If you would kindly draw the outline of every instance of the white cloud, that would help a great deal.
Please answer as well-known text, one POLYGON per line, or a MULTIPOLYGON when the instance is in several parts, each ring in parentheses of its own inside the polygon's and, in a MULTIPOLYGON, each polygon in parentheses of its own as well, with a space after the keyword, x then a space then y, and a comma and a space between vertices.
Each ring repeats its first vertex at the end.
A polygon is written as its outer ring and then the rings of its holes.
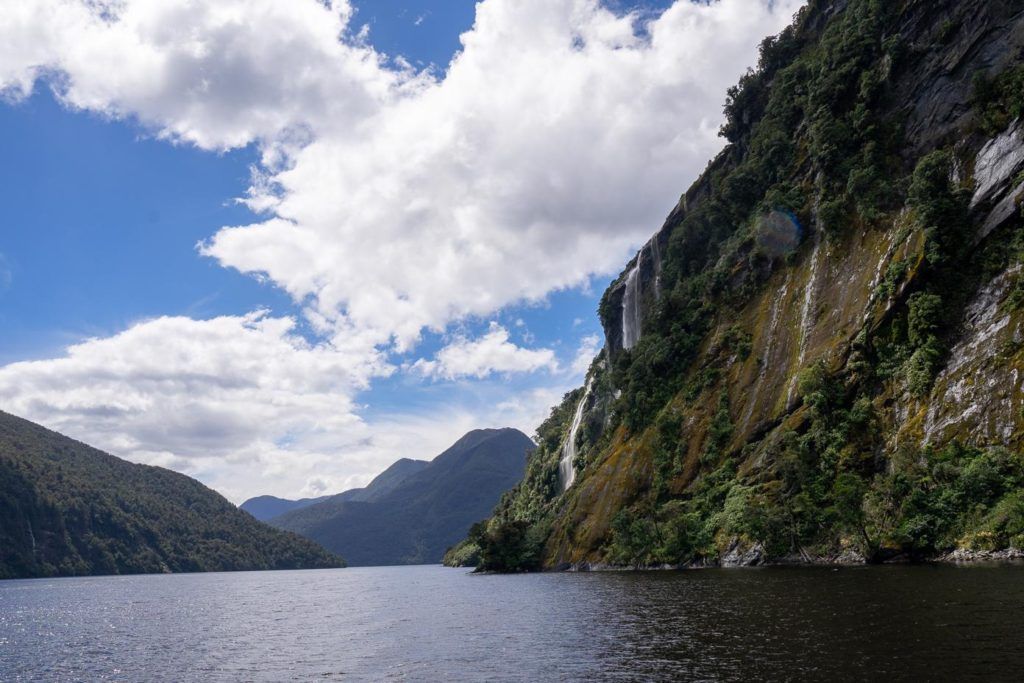
POLYGON ((380 56, 352 35, 342 42, 352 12, 347 0, 319 1, 235 0, 200 2, 193 0, 26 0, 7 4, 0 16, 0 86, 16 97, 28 94, 40 73, 57 73, 54 87, 66 104, 116 117, 133 117, 167 137, 214 150, 242 146, 254 141, 288 145, 308 137, 306 131, 355 126, 415 79, 411 74, 382 67, 380 56))
POLYGON ((428 377, 451 379, 470 377, 481 379, 496 373, 501 374, 532 372, 544 369, 552 372, 558 369, 555 353, 549 349, 526 349, 518 346, 510 341, 508 330, 495 322, 491 322, 487 334, 473 341, 461 335, 439 351, 434 360, 421 359, 412 364, 412 369, 428 377))
POLYGON ((165 317, 138 323, 122 333, 75 344, 59 359, 13 363, 0 368, 0 408, 132 461, 167 467, 195 476, 236 502, 264 493, 288 497, 321 495, 361 486, 400 457, 429 458, 444 450, 465 432, 478 427, 515 426, 530 434, 559 393, 541 389, 518 394, 498 383, 421 408, 365 419, 353 398, 374 379, 394 371, 379 354, 372 363, 361 362, 368 354, 342 350, 325 343, 312 345, 295 333, 295 321, 258 312, 243 316, 227 316, 205 320, 165 317))
POLYGON ((353 31, 349 2, 234 0, 206 3, 189 0, 30 0, 0 17, 0 80, 15 93, 26 93, 39 72, 53 72, 65 103, 115 116, 133 116, 171 138, 215 149, 260 142, 266 165, 253 184, 251 205, 274 214, 262 222, 222 230, 202 246, 203 253, 244 272, 264 274, 299 300, 309 300, 322 321, 408 347, 425 327, 436 329, 470 314, 483 316, 516 301, 541 299, 553 290, 583 285, 595 273, 608 274, 621 266, 627 251, 654 230, 681 190, 722 144, 716 136, 724 91, 754 59, 760 38, 783 27, 800 3, 796 0, 722 0, 708 4, 680 0, 640 31, 638 15, 618 16, 594 0, 486 0, 477 6, 476 23, 442 78, 390 66, 353 31))
MULTIPOLYGON (((354 399, 375 377, 389 372, 388 351, 412 348, 425 327, 439 331, 468 316, 485 316, 516 302, 541 300, 554 290, 587 285, 590 276, 617 272, 631 249, 655 230, 680 193, 722 144, 716 136, 725 89, 755 60, 758 41, 786 25, 801 0, 721 0, 708 4, 679 0, 642 28, 637 15, 617 16, 595 0, 482 0, 473 29, 462 36, 463 49, 441 76, 411 71, 403 59, 387 60, 369 45, 346 0, 22 0, 0 11, 0 91, 15 99, 26 96, 43 77, 67 106, 134 120, 163 138, 217 151, 256 142, 263 154, 246 201, 264 216, 252 225, 226 227, 201 244, 201 252, 228 267, 266 278, 292 295, 319 338, 309 343, 294 333, 294 320, 258 314, 202 321, 165 317, 71 347, 66 358, 0 367, 0 399, 7 408, 132 459, 172 465, 236 496, 257 486, 283 495, 359 485, 397 455, 427 455, 459 436, 453 430, 544 415, 536 401, 558 401, 562 387, 471 409, 440 407, 430 415, 395 415, 386 426, 361 420, 354 399), (388 450, 413 443, 430 445, 414 452, 388 450)), ((553 351, 518 348, 500 326, 478 340, 459 339, 415 368, 430 377, 475 377, 555 368, 553 351)), ((571 368, 577 373, 595 344, 584 343, 571 368)))
POLYGON ((597 335, 593 334, 584 337, 581 341, 571 366, 571 371, 574 375, 579 376, 585 375, 591 363, 600 349, 602 344, 601 338, 597 335))
POLYGON ((298 298, 310 297, 321 315, 369 330, 382 342, 394 336, 402 347, 414 343, 423 327, 437 328, 468 315, 486 315, 515 301, 539 300, 553 290, 583 285, 593 273, 607 274, 620 268, 630 248, 652 233, 684 187, 722 145, 716 135, 725 90, 754 59, 760 37, 783 26, 798 4, 726 0, 708 5, 681 0, 648 26, 649 37, 641 37, 631 17, 620 17, 587 0, 489 0, 478 5, 475 27, 463 36, 464 48, 443 77, 381 107, 359 129, 325 132, 292 156, 292 166, 273 175, 274 196, 255 195, 260 206, 274 205, 275 218, 253 225, 224 229, 204 245, 202 252, 244 272, 263 273, 298 298))
POLYGON ((145 321, 111 337, 91 339, 70 347, 63 358, 9 364, 0 369, 0 404, 8 411, 32 419, 88 443, 136 461, 168 466, 193 474, 208 474, 223 491, 241 491, 257 480, 289 475, 290 467, 313 467, 369 437, 366 424, 357 416, 351 397, 374 377, 388 374, 392 370, 379 355, 340 353, 327 344, 313 346, 294 333, 294 320, 259 314, 199 320, 171 316, 145 321))

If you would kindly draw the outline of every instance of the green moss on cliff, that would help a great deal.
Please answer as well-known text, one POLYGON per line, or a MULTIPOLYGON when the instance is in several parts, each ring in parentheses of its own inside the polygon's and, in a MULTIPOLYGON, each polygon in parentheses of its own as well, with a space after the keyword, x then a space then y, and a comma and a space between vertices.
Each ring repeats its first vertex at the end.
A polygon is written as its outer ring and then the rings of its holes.
MULTIPOLYGON (((1020 307, 1021 220, 1008 222, 976 246, 977 215, 969 212, 972 156, 985 140, 971 137, 977 129, 1000 133, 1018 109, 1018 66, 975 85, 975 116, 953 137, 915 146, 905 142, 907 113, 892 83, 912 81, 929 48, 966 41, 967 21, 951 20, 917 2, 851 0, 838 10, 830 3, 812 1, 783 33, 762 44, 759 65, 728 92, 722 133, 730 143, 683 199, 666 224, 667 245, 660 264, 660 295, 645 301, 642 336, 630 351, 611 349, 599 393, 606 403, 577 483, 563 496, 548 486, 569 416, 579 396, 571 394, 547 423, 549 447, 538 451, 535 473, 504 500, 476 540, 491 549, 490 568, 519 569, 585 561, 647 566, 716 561, 732 549, 759 546, 768 557, 836 556, 851 550, 878 560, 900 552, 923 556, 961 545, 1003 547, 1021 542, 1020 448, 1002 449, 998 439, 1019 444, 1024 403, 1013 420, 983 427, 996 439, 953 427, 944 407, 970 380, 949 368, 974 367, 955 354, 984 353, 992 338, 1013 345, 1024 322, 1020 307), (773 211, 796 217, 805 242, 788 254, 771 253, 758 242, 759 230, 773 211), (896 31, 901 25, 922 29, 933 47, 896 31), (962 341, 970 307, 972 320, 979 342, 962 341), (990 319, 991 305, 1009 309, 1006 318, 990 319), (996 303, 976 302, 986 285, 996 303), (986 282, 1013 277, 996 290, 986 282)), ((984 367, 984 382, 1013 371, 1009 397, 1019 400, 1020 343, 984 367)), ((617 323, 611 288, 602 300, 600 315, 608 330, 617 323)))

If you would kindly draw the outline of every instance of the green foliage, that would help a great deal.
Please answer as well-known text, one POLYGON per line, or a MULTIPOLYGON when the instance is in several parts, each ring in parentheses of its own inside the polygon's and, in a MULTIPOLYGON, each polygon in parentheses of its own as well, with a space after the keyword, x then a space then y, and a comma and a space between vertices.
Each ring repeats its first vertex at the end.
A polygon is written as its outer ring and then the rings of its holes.
POLYGON ((614 542, 609 553, 613 562, 621 565, 648 566, 658 563, 658 548, 664 543, 657 522, 652 515, 647 512, 624 509, 617 514, 612 523, 612 531, 614 542))
POLYGON ((916 348, 924 345, 934 338, 941 328, 944 311, 942 298, 938 295, 922 292, 917 292, 909 297, 908 304, 909 313, 907 322, 908 340, 916 348))
POLYGON ((905 453, 895 460, 892 471, 878 475, 872 483, 867 498, 867 523, 871 533, 884 545, 915 553, 927 554, 949 549, 959 544, 986 549, 1002 548, 1019 542, 1024 528, 1021 489, 1024 484, 1024 456, 998 448, 983 450, 954 443, 941 450, 905 453))
POLYGON ((549 530, 543 525, 532 524, 525 520, 504 521, 493 519, 489 522, 482 522, 474 525, 469 532, 468 541, 479 549, 477 569, 481 571, 509 572, 530 571, 540 568, 541 552, 549 530))
POLYGON ((0 411, 0 543, 0 578, 37 576, 245 570, 345 566, 342 561, 308 540, 264 525, 194 479, 160 468, 129 463, 0 411))
POLYGON ((722 392, 719 397, 718 407, 712 418, 710 423, 703 453, 701 455, 701 461, 705 464, 717 463, 725 453, 725 449, 732 434, 733 430, 729 407, 728 393, 722 392))
POLYGON ((636 566, 671 565, 695 562, 715 555, 714 535, 721 522, 716 513, 722 508, 735 482, 735 464, 727 459, 718 468, 702 477, 687 495, 655 508, 642 503, 619 512, 613 521, 609 552, 610 559, 619 564, 636 566))
POLYGON ((480 562, 480 548, 474 540, 466 538, 450 548, 445 553, 442 560, 443 565, 449 567, 477 567, 480 562))
POLYGON ((727 331, 723 341, 725 348, 733 353, 741 360, 746 360, 750 356, 752 349, 752 335, 733 324, 727 331))
POLYGON ((656 495, 660 498, 666 494, 668 483, 681 472, 685 451, 685 445, 682 432, 682 418, 676 413, 669 410, 660 415, 656 424, 657 432, 657 440, 654 450, 654 463, 655 467, 654 484, 656 495))
POLYGON ((996 135, 1004 131, 1014 119, 1024 116, 1024 66, 1014 66, 1003 71, 991 79, 983 72, 976 73, 974 79, 973 103, 978 116, 978 125, 982 132, 988 135, 996 135))
POLYGON ((969 221, 967 213, 968 202, 966 192, 952 184, 952 157, 946 150, 936 150, 921 159, 914 170, 908 193, 908 206, 915 211, 926 238, 926 258, 931 266, 940 267, 946 264, 952 255, 958 253, 964 244, 969 221))
POLYGON ((917 292, 908 299, 907 337, 912 353, 906 364, 906 374, 908 390, 915 396, 924 396, 930 389, 934 378, 938 370, 945 351, 937 335, 942 327, 943 303, 941 296, 923 292, 917 292))
POLYGON ((899 287, 903 282, 909 268, 907 261, 903 259, 899 259, 891 262, 887 268, 884 276, 878 287, 878 292, 881 297, 887 299, 892 298, 897 292, 899 287))
POLYGON ((924 397, 930 391, 935 377, 938 371, 944 352, 935 336, 931 336, 926 343, 914 350, 905 366, 907 388, 911 395, 918 397, 924 397))
MULTIPOLYGON (((923 397, 929 392, 947 351, 943 338, 949 333, 946 312, 950 301, 958 298, 957 284, 961 280, 953 259, 965 248, 969 227, 967 194, 952 183, 952 157, 946 150, 937 150, 919 159, 908 187, 907 204, 916 217, 917 225, 925 237, 925 262, 916 276, 916 284, 920 289, 906 298, 905 315, 896 316, 890 325, 887 338, 880 339, 881 362, 878 367, 880 377, 902 376, 908 391, 912 396, 923 397)), ((904 260, 892 263, 880 287, 880 293, 890 298, 898 292, 898 283, 904 282, 908 266, 904 260)))

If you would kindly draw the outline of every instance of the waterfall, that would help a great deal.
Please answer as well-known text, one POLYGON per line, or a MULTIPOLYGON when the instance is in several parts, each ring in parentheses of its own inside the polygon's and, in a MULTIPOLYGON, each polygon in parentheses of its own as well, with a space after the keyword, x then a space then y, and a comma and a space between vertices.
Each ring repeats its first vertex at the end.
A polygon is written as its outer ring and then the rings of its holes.
POLYGON ((562 457, 559 463, 559 477, 564 493, 573 483, 576 475, 574 462, 577 454, 577 448, 576 444, 578 432, 581 425, 586 402, 589 396, 593 379, 587 381, 584 392, 576 408, 567 438, 562 449, 562 457))
POLYGON ((622 348, 627 350, 635 346, 640 336, 641 311, 640 306, 639 278, 642 261, 643 252, 642 249, 638 255, 636 263, 632 270, 627 275, 622 303, 622 348))
POLYGON ((814 326, 815 318, 813 307, 815 301, 818 276, 819 259, 822 242, 821 232, 819 229, 815 235, 815 243, 812 254, 807 282, 805 286, 801 312, 799 352, 795 371, 787 393, 787 405, 792 402, 797 383, 798 373, 802 369, 806 354, 809 338, 814 326))
POLYGON ((661 277, 662 265, 658 235, 655 235, 650 242, 655 275, 654 282, 654 292, 656 300, 660 299, 661 293, 661 277))
POLYGON ((771 304, 769 322, 764 332, 764 338, 765 350, 760 359, 760 368, 757 376, 749 391, 748 406, 744 420, 747 425, 751 422, 761 387, 767 377, 768 367, 773 361, 772 357, 775 350, 777 333, 790 284, 793 270, 789 269, 782 286, 771 304))
POLYGON ((32 555, 34 559, 36 555, 36 541, 32 527, 30 522, 26 520, 26 524, 29 537, 31 542, 32 555))

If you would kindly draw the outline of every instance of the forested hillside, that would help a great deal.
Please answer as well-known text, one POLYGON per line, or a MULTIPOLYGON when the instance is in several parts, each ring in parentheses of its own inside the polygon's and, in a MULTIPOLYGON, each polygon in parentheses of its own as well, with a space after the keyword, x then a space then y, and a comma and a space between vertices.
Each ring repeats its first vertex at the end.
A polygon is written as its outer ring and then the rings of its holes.
POLYGON ((165 469, 130 463, 6 413, 0 415, 0 578, 70 575, 316 568, 345 566, 343 560, 299 536, 260 523, 215 492, 189 477, 165 469))

